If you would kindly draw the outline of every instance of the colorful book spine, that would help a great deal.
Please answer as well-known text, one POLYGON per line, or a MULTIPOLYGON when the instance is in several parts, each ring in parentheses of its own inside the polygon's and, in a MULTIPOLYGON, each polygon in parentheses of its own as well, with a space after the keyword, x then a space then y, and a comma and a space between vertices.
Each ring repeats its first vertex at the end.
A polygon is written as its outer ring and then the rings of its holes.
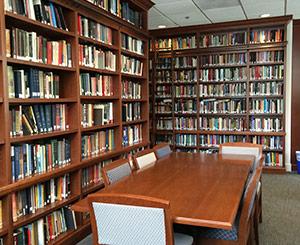
POLYGON ((277 136, 251 136, 250 141, 251 139, 251 143, 263 145, 264 150, 283 150, 283 137, 277 136))
POLYGON ((223 99, 219 100, 213 99, 206 99, 200 101, 200 113, 206 114, 223 113, 231 114, 242 113, 246 113, 246 100, 244 99, 223 99))
POLYGON ((175 117, 175 129, 178 130, 197 130, 197 118, 193 117, 175 117))
POLYGON ((263 155, 265 155, 264 164, 265 166, 278 167, 282 167, 283 165, 283 155, 282 153, 274 152, 267 152, 263 155))
POLYGON ((246 122, 245 118, 239 117, 235 118, 231 116, 232 117, 208 117, 210 118, 204 117, 200 117, 199 120, 199 124, 200 130, 215 131, 245 131, 246 129, 246 122))
POLYGON ((271 66, 254 66, 250 68, 250 79, 253 80, 273 79, 283 79, 284 77, 284 65, 273 65, 271 66))
POLYGON ((279 114, 284 113, 284 103, 283 99, 251 99, 249 105, 250 103, 250 107, 249 109, 250 113, 257 114, 263 113, 264 114, 279 114))
POLYGON ((246 142, 246 136, 238 135, 200 135, 199 139, 199 143, 201 147, 219 147, 220 144, 222 144, 230 142, 246 142))
POLYGON ((277 81, 279 82, 275 82, 254 82, 250 83, 249 87, 250 91, 250 96, 252 96, 259 95, 257 96, 266 95, 281 95, 282 97, 283 93, 284 86, 283 82, 277 81))
POLYGON ((175 70, 174 75, 174 83, 193 83, 197 82, 198 77, 197 72, 197 70, 175 70))
POLYGON ((176 57, 174 62, 175 62, 174 66, 176 69, 183 68, 187 68, 196 69, 197 67, 197 59, 196 57, 192 57, 188 56, 189 57, 176 57))
POLYGON ((82 104, 81 109, 82 107, 82 111, 81 116, 82 116, 81 123, 82 127, 86 128, 89 127, 102 125, 111 124, 114 122, 113 106, 113 102, 105 102, 107 103, 95 104, 82 104))
POLYGON ((240 83, 228 84, 224 83, 226 84, 207 84, 209 85, 204 84, 200 84, 199 87, 199 93, 200 97, 224 97, 228 96, 232 97, 237 96, 246 96, 247 87, 246 83, 240 83))
POLYGON ((234 67, 232 68, 226 68, 206 69, 201 69, 199 74, 201 81, 207 82, 214 81, 237 81, 246 80, 247 78, 247 73, 246 68, 242 67, 243 68, 234 67))
POLYGON ((144 55, 144 43, 142 40, 138 39, 126 34, 122 33, 121 34, 121 42, 122 48, 131 52, 136 53, 142 55, 144 55))
POLYGON ((123 146, 128 146, 140 143, 143 139, 142 130, 142 126, 140 123, 139 125, 135 125, 126 127, 123 127, 123 139, 122 144, 123 142, 123 146))
POLYGON ((225 54, 221 53, 220 54, 202 55, 200 58, 200 66, 202 67, 206 67, 223 66, 246 65, 247 63, 247 54, 245 53, 229 53, 225 54))
POLYGON ((262 118, 253 116, 251 116, 250 121, 250 131, 255 132, 282 132, 283 130, 283 122, 281 118, 272 118, 266 117, 262 118))
POLYGON ((196 147, 197 145, 197 135, 195 134, 176 134, 175 136, 176 146, 191 147, 196 147))
POLYGON ((246 44, 247 40, 247 32, 242 31, 240 32, 232 32, 216 34, 208 34, 200 35, 200 39, 199 46, 202 48, 212 47, 229 46, 243 45, 246 44))
POLYGON ((171 98, 172 94, 172 87, 169 85, 157 85, 156 88, 155 95, 156 93, 156 98, 171 98))
POLYGON ((196 86, 192 85, 181 85, 177 86, 174 86, 174 94, 176 98, 188 98, 195 97, 197 96, 196 91, 196 86))
POLYGON ((79 78, 80 86, 80 91, 82 96, 112 96, 114 95, 113 86, 113 77, 104 75, 96 74, 85 73, 81 73, 79 78))
POLYGON ((141 120, 141 104, 140 102, 137 102, 133 103, 123 103, 122 108, 122 121, 125 122, 130 122, 138 120, 141 120))
POLYGON ((124 73, 139 76, 143 76, 143 62, 137 59, 128 57, 129 56, 122 55, 121 58, 121 72, 124 73))
POLYGON ((268 51, 254 52, 250 52, 250 63, 255 64, 267 63, 278 62, 284 62, 284 51, 282 50, 278 50, 276 51, 268 51))
POLYGON ((142 97, 142 87, 140 83, 134 81, 126 80, 122 80, 122 98, 125 99, 141 99, 142 97))
POLYGON ((197 101, 195 100, 186 100, 180 99, 182 100, 176 100, 174 104, 174 110, 175 114, 178 113, 190 114, 191 113, 197 113, 197 101))
POLYGON ((166 117, 162 118, 160 118, 156 120, 156 129, 159 130, 173 130, 173 123, 172 118, 166 117))
POLYGON ((282 42, 286 39, 284 38, 284 34, 285 36, 284 29, 277 28, 279 29, 261 30, 252 30, 250 33, 250 43, 267 43, 282 42))

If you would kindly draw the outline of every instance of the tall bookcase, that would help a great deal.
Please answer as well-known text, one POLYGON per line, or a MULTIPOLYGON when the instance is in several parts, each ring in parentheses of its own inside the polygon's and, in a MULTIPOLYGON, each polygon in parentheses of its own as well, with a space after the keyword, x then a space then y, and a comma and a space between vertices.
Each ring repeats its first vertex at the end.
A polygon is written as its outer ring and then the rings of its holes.
MULTIPOLYGON (((149 145, 149 116, 148 57, 148 11, 153 4, 151 1, 131 0, 117 1, 118 12, 109 11, 107 7, 94 5, 93 1, 79 0, 50 0, 55 6, 59 6, 65 19, 68 30, 64 30, 7 10, 4 5, 5 0, 0 2, 0 31, 0 112, 2 123, 0 130, 0 199, 2 204, 1 213, 3 225, 0 231, 0 237, 5 244, 13 244, 14 236, 18 229, 35 222, 60 209, 73 203, 104 186, 100 175, 94 182, 95 174, 89 177, 89 171, 99 171, 105 162, 125 157, 133 151, 137 151, 149 145), (66 53, 71 54, 72 62, 67 66, 32 61, 7 55, 8 31, 16 28, 30 32, 35 32, 51 41, 65 40, 72 47, 66 53), (14 169, 12 162, 14 152, 12 147, 22 146, 26 144, 39 145, 62 139, 69 143, 60 153, 71 157, 57 166, 49 168, 29 176, 21 176, 19 180, 14 178, 17 170, 20 175, 20 169, 14 169), (9 94, 10 89, 9 66, 14 70, 23 70, 36 69, 45 73, 50 72, 59 77, 59 98, 12 98, 9 94), (37 209, 35 213, 13 217, 14 202, 13 198, 14 194, 31 187, 67 175, 70 179, 68 188, 70 192, 67 197, 37 209), (60 122, 68 126, 60 129, 42 133, 15 135, 11 133, 13 125, 12 111, 19 113, 25 108, 60 104, 67 116, 59 115, 60 122), (82 124, 83 113, 87 113, 83 108, 84 103, 94 105, 112 103, 112 110, 113 120, 105 124, 93 124, 88 127, 82 124), (112 35, 109 40, 99 40, 89 33, 85 35, 80 32, 80 25, 79 16, 110 29, 112 35), (98 64, 90 64, 87 56, 83 61, 80 52, 88 46, 94 51, 111 55, 115 57, 115 70, 107 66, 99 68, 98 64), (104 77, 110 81, 109 93, 105 94, 96 94, 91 87, 86 88, 86 84, 91 84, 87 77, 104 81, 104 77), (122 120, 125 104, 138 103, 140 114, 138 118, 122 120), (110 138, 105 142, 105 150, 96 150, 95 135, 100 132, 104 132, 105 136, 110 138), (138 95, 131 96, 133 90, 126 87, 128 83, 133 84, 138 88, 138 95), (127 13, 131 12, 139 16, 137 21, 127 13), (138 69, 131 64, 137 63, 141 64, 138 69), (124 42, 123 35, 127 35, 128 42, 124 42), (119 4, 123 4, 122 9, 126 12, 122 13, 119 4), (86 184, 86 177, 90 182, 86 184)), ((85 215, 76 214, 77 229, 67 231, 50 240, 52 244, 74 243, 90 232, 89 218, 85 215)), ((49 114, 45 113, 43 120, 47 121, 49 114)))
POLYGON ((264 144, 265 163, 264 171, 280 173, 285 171, 284 163, 285 141, 285 99, 286 31, 287 23, 291 20, 291 16, 271 18, 186 27, 150 31, 151 39, 150 50, 153 58, 152 71, 152 80, 154 93, 152 118, 153 122, 153 144, 163 141, 170 143, 175 151, 216 153, 220 143, 241 141, 264 144))

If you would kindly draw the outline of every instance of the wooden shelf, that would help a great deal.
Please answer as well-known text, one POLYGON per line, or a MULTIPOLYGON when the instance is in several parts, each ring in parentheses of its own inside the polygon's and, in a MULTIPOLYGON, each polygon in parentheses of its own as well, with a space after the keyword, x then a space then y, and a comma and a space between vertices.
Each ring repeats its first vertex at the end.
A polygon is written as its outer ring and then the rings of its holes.
POLYGON ((0 103, 3 103, 3 99, 4 98, 0 97, 0 103))
POLYGON ((57 35, 64 36, 75 37, 75 34, 72 32, 68 31, 46 24, 40 22, 29 18, 24 16, 19 15, 11 12, 6 11, 5 14, 6 18, 8 18, 7 22, 14 22, 14 24, 18 24, 24 26, 24 23, 26 23, 26 26, 32 30, 33 29, 38 32, 46 33, 50 33, 50 35, 53 35, 53 33, 57 35))
POLYGON ((104 183, 105 182, 101 181, 98 183, 94 183, 82 188, 82 192, 83 196, 87 195, 96 191, 102 188, 104 188, 104 183))
POLYGON ((43 63, 30 61, 13 58, 9 58, 8 56, 7 60, 7 63, 10 64, 16 65, 33 66, 38 68, 42 68, 44 69, 57 71, 70 72, 75 72, 77 68, 61 66, 56 65, 46 64, 43 63))
POLYGON ((26 215, 21 217, 15 222, 13 224, 14 229, 16 229, 22 226, 26 225, 35 221, 41 218, 46 215, 51 213, 59 209, 72 203, 80 198, 80 196, 78 195, 70 195, 68 198, 60 201, 57 201, 54 203, 46 205, 44 208, 37 209, 35 213, 33 214, 26 215))
POLYGON ((37 134, 33 135, 29 135, 12 137, 10 139, 10 143, 18 143, 23 142, 36 140, 48 138, 59 137, 67 135, 76 133, 78 131, 75 129, 72 130, 56 131, 45 133, 37 134))
POLYGON ((4 139, 0 139, 0 145, 6 144, 5 143, 4 139))
POLYGON ((80 65, 79 67, 81 71, 92 72, 104 74, 113 75, 117 75, 119 74, 115 71, 108 70, 104 69, 96 68, 85 66, 80 65))
POLYGON ((282 174, 286 173, 286 171, 284 167, 276 167, 268 166, 264 166, 263 169, 263 173, 269 173, 282 174))
POLYGON ((7 101, 11 104, 42 104, 53 103, 57 104, 74 103, 78 101, 74 98, 74 99, 69 98, 51 99, 44 99, 34 98, 22 99, 16 98, 14 99, 10 99, 7 101))
POLYGON ((284 79, 277 79, 273 78, 275 79, 250 79, 249 82, 284 82, 284 79))
POLYGON ((200 69, 207 69, 222 68, 238 68, 247 67, 247 64, 221 64, 219 65, 204 65, 200 66, 200 69))
POLYGON ((123 127, 124 126, 126 126, 136 124, 140 124, 145 123, 148 121, 146 120, 134 120, 136 121, 122 122, 123 127))
POLYGON ((199 83, 200 84, 232 84, 241 83, 245 83, 248 81, 244 80, 228 81, 222 81, 216 80, 204 81, 200 80, 199 83))
POLYGON ((137 53, 127 50, 123 48, 121 48, 121 53, 125 55, 133 57, 138 59, 142 59, 144 60, 148 58, 145 56, 145 55, 137 53))
POLYGON ((132 78, 145 80, 148 78, 144 76, 141 76, 127 73, 121 72, 121 74, 123 77, 127 77, 132 78))
POLYGON ((224 99, 246 99, 246 94, 244 95, 235 95, 231 96, 227 95, 221 96, 200 96, 199 98, 200 100, 213 99, 221 100, 224 99))
POLYGON ((0 237, 2 237, 8 234, 8 228, 4 228, 0 229, 0 237))
POLYGON ((120 98, 117 96, 80 96, 80 99, 83 100, 106 100, 104 101, 111 100, 117 100, 120 98))
POLYGON ((82 36, 79 36, 78 38, 80 43, 89 43, 99 46, 103 48, 112 50, 117 51, 118 51, 118 47, 116 45, 110 44, 95 40, 95 39, 90 38, 82 36))
POLYGON ((122 99, 122 102, 128 103, 133 102, 148 102, 148 100, 144 99, 122 99))
POLYGON ((110 128, 119 127, 120 124, 118 123, 111 123, 109 124, 104 125, 100 125, 84 128, 82 126, 81 131, 83 133, 93 131, 97 131, 99 130, 106 129, 110 128))
POLYGON ((249 98, 252 99, 260 99, 271 98, 275 98, 282 99, 285 97, 282 95, 250 95, 249 98))
POLYGON ((284 62, 264 62, 260 63, 250 63, 250 67, 253 66, 267 66, 280 65, 284 65, 284 62))
POLYGON ((211 117, 219 116, 228 117, 243 117, 248 115, 245 113, 199 113, 200 116, 211 117))

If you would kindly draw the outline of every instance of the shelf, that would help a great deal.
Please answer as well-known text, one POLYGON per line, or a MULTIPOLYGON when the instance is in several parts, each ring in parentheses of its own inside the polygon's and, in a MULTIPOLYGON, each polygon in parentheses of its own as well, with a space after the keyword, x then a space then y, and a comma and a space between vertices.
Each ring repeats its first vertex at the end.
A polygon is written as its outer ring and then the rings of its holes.
POLYGON ((5 143, 4 139, 0 139, 0 145, 6 144, 5 143))
POLYGON ((250 63, 250 67, 259 66, 267 66, 280 65, 284 65, 284 62, 263 62, 259 63, 250 63))
POLYGON ((92 72, 104 74, 113 75, 117 75, 119 74, 115 71, 108 70, 104 69, 96 68, 80 65, 79 67, 81 71, 92 72))
POLYGON ((199 83, 200 84, 230 84, 243 83, 247 83, 247 81, 245 80, 227 81, 220 81, 216 80, 204 81, 200 80, 199 83))
POLYGON ((186 96, 178 97, 174 97, 174 100, 192 100, 197 99, 197 98, 196 94, 195 96, 186 96))
POLYGON ((284 82, 284 81, 283 77, 282 79, 275 79, 277 78, 271 79, 252 79, 250 78, 249 82, 284 82))
POLYGON ((4 98, 0 97, 0 103, 3 103, 3 99, 4 98))
POLYGON ((213 99, 219 100, 226 99, 246 99, 246 94, 244 95, 235 95, 231 96, 227 95, 223 96, 200 96, 199 98, 200 100, 213 99))
POLYGON ((250 95, 249 98, 254 99, 260 99, 271 98, 275 98, 282 99, 285 97, 282 95, 272 95, 268 94, 270 95, 250 95))
POLYGON ((263 168, 263 173, 283 174, 286 173, 286 169, 283 167, 266 166, 265 166, 263 168))
POLYGON ((196 67, 182 67, 180 68, 175 68, 172 70, 176 71, 180 71, 183 70, 181 71, 186 70, 184 71, 189 70, 195 70, 198 68, 196 67))
POLYGON ((127 50, 123 48, 122 47, 121 52, 122 54, 136 58, 141 59, 142 59, 146 60, 147 58, 145 55, 137 53, 127 50))
POLYGON ((136 124, 140 124, 145 123, 148 121, 146 120, 137 120, 133 121, 127 122, 122 122, 122 125, 125 126, 136 124))
POLYGON ((196 111, 195 113, 174 113, 174 117, 193 117, 197 116, 197 115, 196 111))
POLYGON ((75 129, 72 130, 56 131, 45 133, 30 135, 19 136, 13 137, 10 138, 10 143, 18 143, 27 141, 31 141, 36 140, 48 138, 59 137, 67 135, 76 133, 78 131, 75 129))
POLYGON ((282 113, 249 113, 249 116, 254 117, 282 117, 285 115, 282 113))
POLYGON ((144 99, 122 99, 122 102, 128 103, 131 102, 148 102, 148 100, 144 99))
POLYGON ((118 47, 116 45, 110 44, 95 40, 95 39, 90 38, 82 36, 78 36, 79 42, 91 43, 96 45, 99 46, 103 47, 107 49, 112 49, 110 50, 118 51, 118 47))
POLYGON ((171 87, 172 83, 170 82, 156 82, 155 84, 156 86, 161 85, 170 85, 171 87))
POLYGON ((267 148, 263 149, 263 152, 283 152, 283 149, 272 149, 267 148))
POLYGON ((155 100, 162 100, 167 99, 171 100, 173 98, 171 96, 165 97, 159 97, 155 96, 155 100))
POLYGON ((0 237, 2 237, 8 234, 8 228, 4 228, 4 226, 1 230, 0 228, 0 237))
POLYGON ((44 173, 38 174, 35 175, 30 177, 26 177, 26 178, 13 183, 12 183, 0 188, 0 197, 8 194, 14 192, 24 189, 37 183, 45 182, 46 181, 51 179, 73 171, 74 171, 80 167, 79 164, 75 164, 69 163, 69 164, 64 166, 58 167, 53 170, 50 170, 44 173))
POLYGON ((149 144, 149 142, 142 142, 132 145, 123 147, 122 150, 126 152, 139 148, 148 146, 149 144))
POLYGON ((174 129, 174 133, 179 134, 197 134, 198 133, 197 129, 189 130, 185 129, 177 130, 179 129, 174 129))
POLYGON ((81 131, 82 133, 87 132, 100 130, 110 128, 119 127, 120 124, 118 123, 111 123, 109 124, 103 125, 99 125, 85 128, 81 127, 81 131))
POLYGON ((55 65, 40 63, 41 62, 36 62, 24 60, 13 58, 9 58, 8 56, 7 61, 8 64, 21 65, 32 66, 40 68, 44 68, 45 69, 57 71, 70 72, 74 72, 77 70, 74 68, 68 67, 55 65))
POLYGON ((287 134, 284 132, 256 132, 250 131, 249 134, 251 136, 284 136, 287 134))
POLYGON ((175 148, 190 149, 196 149, 199 147, 195 146, 187 146, 175 145, 175 148))
POLYGON ((17 98, 13 99, 9 99, 8 102, 11 104, 39 104, 44 103, 42 104, 51 103, 59 104, 70 103, 75 103, 78 101, 75 99, 66 98, 56 99, 44 99, 34 98, 22 99, 17 98))
POLYGON ((198 68, 203 69, 207 69, 222 68, 236 68, 247 67, 247 64, 218 64, 216 65, 203 65, 198 68))
MULTIPOLYGON (((197 83, 197 81, 187 82, 179 81, 173 82, 174 85, 196 85, 197 83)), ((171 85, 172 85, 172 83, 168 83, 171 85)), ((159 84, 158 82, 157 84, 159 84)))
POLYGON ((87 186, 82 188, 82 195, 84 196, 94 192, 102 188, 104 188, 104 183, 102 179, 100 182, 91 184, 87 186))
POLYGON ((146 80, 147 78, 148 77, 137 75, 127 73, 121 72, 121 74, 122 76, 131 78, 140 79, 146 80))
POLYGON ((79 197, 78 195, 73 195, 71 194, 68 198, 63 200, 54 202, 54 203, 46 205, 44 208, 37 209, 35 213, 33 214, 26 215, 19 218, 18 219, 17 221, 13 223, 13 228, 16 229, 20 227, 33 222, 61 208, 70 204, 80 198, 79 197))
POLYGON ((199 113, 200 116, 211 117, 219 116, 224 117, 243 117, 248 115, 245 113, 199 113))
POLYGON ((18 24, 24 26, 24 23, 26 23, 26 26, 35 30, 36 31, 44 33, 51 33, 52 36, 53 34, 53 33, 57 35, 64 36, 75 37, 75 34, 72 32, 68 31, 46 24, 40 22, 35 20, 33 20, 27 17, 23 16, 7 11, 6 10, 5 15, 5 16, 11 20, 8 21, 12 21, 15 23, 13 24, 18 24))
POLYGON ((200 129, 199 134, 203 135, 207 134, 205 135, 247 135, 250 133, 246 131, 230 131, 214 130, 201 130, 200 129))
POLYGON ((80 99, 83 100, 117 100, 120 98, 117 96, 80 96, 80 99))

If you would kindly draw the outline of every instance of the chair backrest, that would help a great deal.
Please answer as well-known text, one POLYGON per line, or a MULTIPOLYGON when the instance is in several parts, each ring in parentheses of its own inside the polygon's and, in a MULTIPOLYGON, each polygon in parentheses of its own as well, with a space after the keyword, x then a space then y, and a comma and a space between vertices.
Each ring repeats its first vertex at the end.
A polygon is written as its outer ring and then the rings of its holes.
POLYGON ((169 144, 167 143, 162 143, 160 144, 159 144, 153 147, 153 149, 157 158, 158 159, 159 159, 168 155, 172 152, 169 144))
POLYGON ((102 168, 102 173, 104 181, 105 186, 107 186, 125 177, 130 175, 132 172, 128 159, 119 159, 121 160, 117 160, 106 165, 102 168))
POLYGON ((134 155, 133 158, 134 165, 136 169, 141 169, 146 167, 154 163, 157 159, 155 154, 153 150, 154 149, 147 149, 142 151, 141 151, 134 155))
POLYGON ((249 143, 239 142, 231 142, 229 143, 225 143, 220 145, 219 153, 222 154, 228 154, 247 155, 253 155, 255 156, 255 160, 253 165, 251 169, 251 172, 257 168, 258 166, 262 166, 263 162, 263 158, 262 154, 263 146, 261 145, 249 143))
POLYGON ((103 244, 126 245, 138 244, 153 245, 153 244, 160 245, 173 245, 173 230, 170 215, 170 205, 169 201, 148 197, 126 194, 102 193, 104 194, 97 193, 88 196, 88 200, 91 217, 91 221, 94 244, 103 244))
POLYGON ((260 177, 262 172, 262 168, 258 168, 253 174, 253 176, 249 184, 246 188, 244 195, 245 195, 243 199, 242 200, 241 206, 241 210, 239 222, 239 232, 238 230, 239 237, 239 241, 245 241, 245 243, 240 243, 245 245, 248 238, 250 232, 251 224, 253 221, 254 206, 255 202, 257 188, 260 177))

